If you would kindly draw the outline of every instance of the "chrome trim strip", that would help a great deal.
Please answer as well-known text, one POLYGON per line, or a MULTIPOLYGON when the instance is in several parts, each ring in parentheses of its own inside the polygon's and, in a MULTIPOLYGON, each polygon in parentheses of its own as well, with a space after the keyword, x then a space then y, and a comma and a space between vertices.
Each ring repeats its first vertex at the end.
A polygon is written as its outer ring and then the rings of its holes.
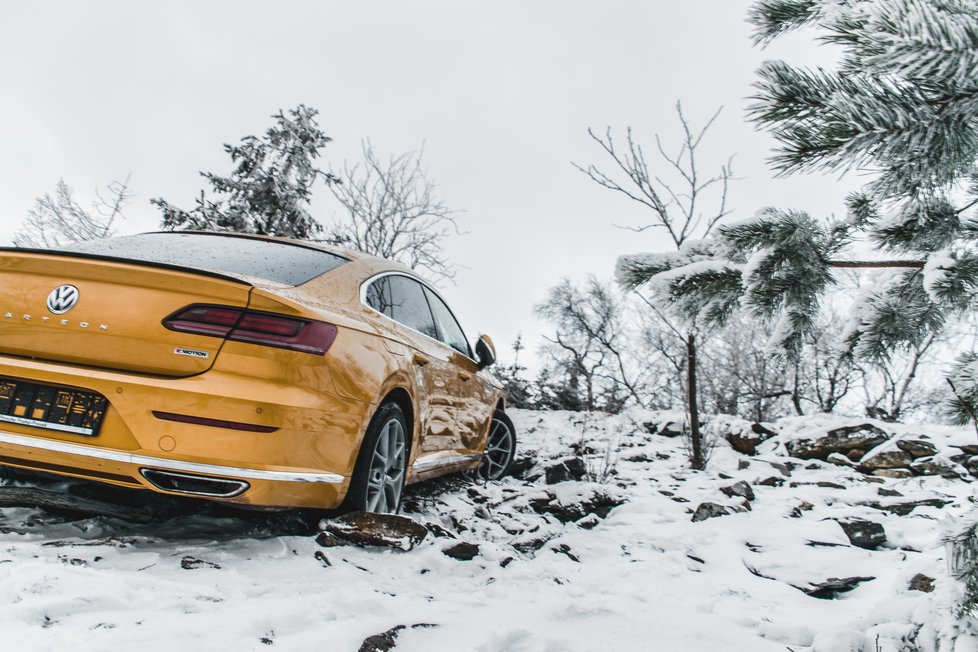
POLYGON ((42 421, 10 415, 0 415, 0 422, 6 422, 20 425, 65 432, 88 436, 94 435, 94 429, 78 427, 62 424, 42 421))
POLYGON ((484 457, 480 454, 466 454, 450 457, 444 457, 428 460, 416 460, 411 467, 414 472, 424 472, 438 467, 447 466, 478 460, 484 457))
POLYGON ((295 472, 264 470, 206 464, 148 456, 54 440, 50 440, 0 432, 0 444, 8 444, 49 451, 76 455, 168 470, 248 479, 291 482, 314 482, 336 484, 342 483, 345 479, 343 475, 332 473, 295 472))

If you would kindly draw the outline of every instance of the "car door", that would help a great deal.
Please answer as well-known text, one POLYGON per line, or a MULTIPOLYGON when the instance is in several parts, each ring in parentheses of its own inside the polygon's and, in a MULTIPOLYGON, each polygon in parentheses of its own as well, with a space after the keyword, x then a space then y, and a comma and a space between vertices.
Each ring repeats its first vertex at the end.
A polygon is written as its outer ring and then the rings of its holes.
POLYGON ((460 449, 461 442, 455 430, 456 412, 456 399, 459 381, 455 365, 451 360, 454 351, 438 340, 438 332, 422 284, 413 278, 398 274, 392 274, 381 279, 389 295, 390 317, 408 328, 402 329, 405 343, 411 348, 411 359, 417 387, 423 395, 417 405, 422 430, 419 453, 460 449))
POLYGON ((433 315, 438 334, 438 339, 451 349, 449 361, 453 367, 457 385, 455 407, 455 419, 454 430, 461 449, 467 452, 481 451, 484 445, 483 440, 487 432, 494 408, 492 404, 492 392, 481 377, 477 376, 478 367, 464 332, 446 303, 430 288, 425 287, 424 291, 433 315))

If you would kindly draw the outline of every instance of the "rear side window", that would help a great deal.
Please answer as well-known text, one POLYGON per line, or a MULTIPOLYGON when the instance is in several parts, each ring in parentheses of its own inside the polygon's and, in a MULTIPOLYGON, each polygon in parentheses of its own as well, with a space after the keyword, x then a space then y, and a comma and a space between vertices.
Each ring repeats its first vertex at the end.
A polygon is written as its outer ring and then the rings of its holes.
POLYGON ((424 291, 430 305, 439 334, 438 339, 454 349, 467 356, 471 357, 469 346, 463 331, 446 304, 433 292, 425 287, 424 291))
POLYGON ((380 312, 393 319, 393 309, 390 289, 389 276, 385 276, 371 283, 366 292, 366 302, 368 306, 379 312, 380 312))
POLYGON ((434 339, 438 336, 434 320, 421 284, 414 280, 404 276, 394 275, 385 277, 390 292, 391 314, 393 319, 434 339))
POLYGON ((336 268, 346 262, 345 258, 319 249, 281 242, 228 235, 218 235, 172 232, 124 236, 72 244, 71 252, 217 272, 255 277, 289 285, 300 285, 336 268))

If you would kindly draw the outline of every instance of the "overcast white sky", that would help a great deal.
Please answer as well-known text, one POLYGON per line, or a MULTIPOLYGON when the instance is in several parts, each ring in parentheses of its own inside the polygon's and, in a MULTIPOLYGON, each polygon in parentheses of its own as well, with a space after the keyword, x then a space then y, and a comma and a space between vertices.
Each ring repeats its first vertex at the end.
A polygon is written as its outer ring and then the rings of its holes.
MULTIPOLYGON (((319 108, 321 127, 335 140, 324 150, 325 165, 358 159, 361 138, 370 138, 380 154, 399 153, 425 145, 426 164, 448 206, 464 211, 458 223, 467 234, 447 242, 448 257, 465 267, 444 293, 470 330, 491 333, 505 353, 518 331, 535 347, 543 327, 531 310, 561 277, 583 278, 588 272, 610 279, 618 254, 666 248, 662 232, 632 233, 612 225, 645 223, 648 217, 622 198, 593 184, 569 163, 605 163, 585 129, 632 126, 651 149, 653 133, 678 144, 673 104, 680 99, 697 124, 724 105, 699 164, 713 169, 734 154, 733 219, 745 218, 766 205, 802 208, 821 216, 841 211, 843 197, 855 182, 813 177, 774 180, 764 164, 773 142, 746 123, 744 113, 755 69, 766 57, 811 63, 827 56, 804 34, 764 51, 750 46, 746 0, 558 0, 361 2, 307 1, 142 2, 108 1, 19 3, 0 1, 0 241, 7 243, 35 199, 63 177, 87 201, 97 187, 130 174, 135 197, 122 228, 128 232, 157 229, 160 215, 147 201, 158 196, 188 207, 203 184, 198 170, 229 171, 222 144, 266 129, 272 112, 302 103, 319 108)), ((321 222, 331 221, 337 209, 323 187, 314 209, 321 222)))

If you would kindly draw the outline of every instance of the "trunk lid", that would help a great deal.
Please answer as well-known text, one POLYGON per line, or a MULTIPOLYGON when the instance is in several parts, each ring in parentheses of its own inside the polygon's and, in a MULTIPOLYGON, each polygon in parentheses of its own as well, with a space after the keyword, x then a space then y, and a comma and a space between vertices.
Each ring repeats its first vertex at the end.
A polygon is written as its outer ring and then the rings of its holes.
POLYGON ((86 366, 177 377, 190 376, 210 370, 224 342, 222 338, 170 331, 161 324, 166 317, 191 304, 215 304, 247 308, 252 284, 229 276, 183 268, 92 257, 74 257, 69 254, 0 250, 0 354, 86 366))

